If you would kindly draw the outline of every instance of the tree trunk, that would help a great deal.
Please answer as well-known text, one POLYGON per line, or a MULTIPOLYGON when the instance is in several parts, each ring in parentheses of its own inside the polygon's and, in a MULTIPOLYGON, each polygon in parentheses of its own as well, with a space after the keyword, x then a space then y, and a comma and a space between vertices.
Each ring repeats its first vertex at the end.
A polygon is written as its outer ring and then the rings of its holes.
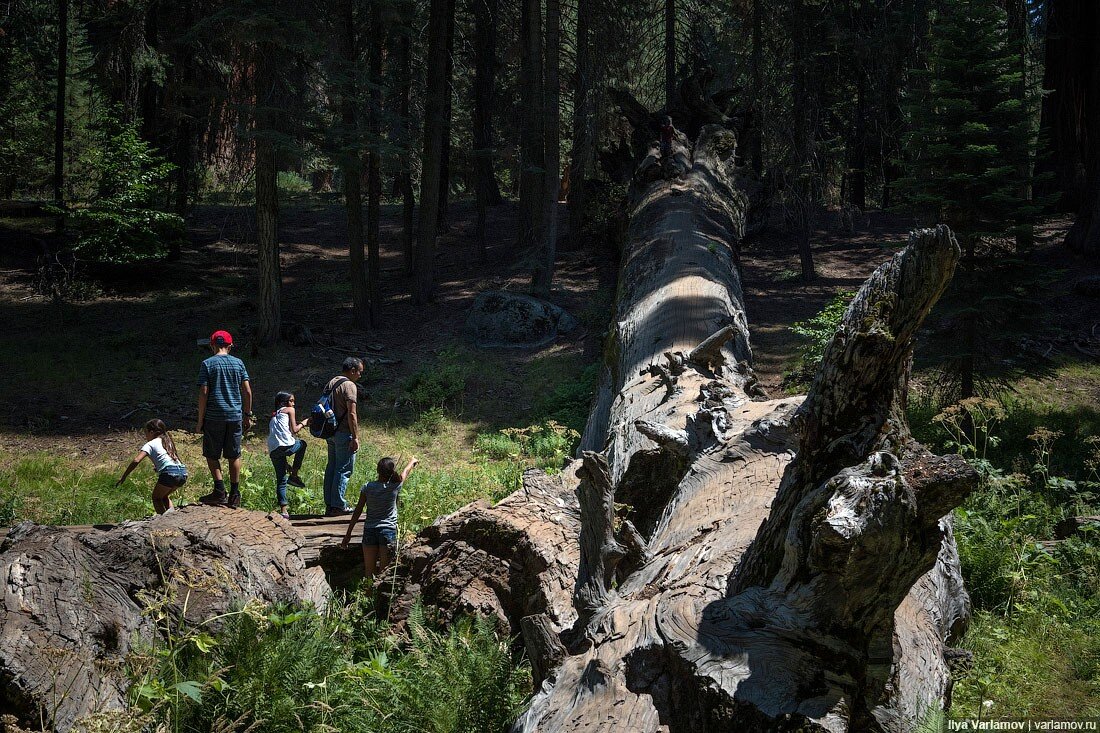
POLYGON ((1066 211, 1077 211, 1084 201, 1089 148, 1097 146, 1096 138, 1089 139, 1083 120, 1087 113, 1089 88, 1095 89, 1099 72, 1095 69, 1095 36, 1100 18, 1100 9, 1093 0, 1052 0, 1046 4, 1047 23, 1043 88, 1050 91, 1044 94, 1041 109, 1041 128, 1049 142, 1049 153, 1039 170, 1053 172, 1053 182, 1045 185, 1061 195, 1060 207, 1066 211))
POLYGON ((402 198, 402 229, 401 250, 403 254, 405 274, 412 275, 414 271, 415 254, 414 250, 415 206, 415 196, 412 180, 412 162, 413 152, 412 122, 410 114, 410 100, 412 80, 411 67, 411 40, 408 32, 401 32, 397 41, 397 78, 399 101, 398 113, 400 158, 399 162, 398 183, 402 198))
POLYGON ((497 61, 496 57, 497 35, 496 25, 499 20, 499 0, 472 0, 475 27, 474 52, 473 108, 472 115, 473 163, 476 195, 482 199, 488 207, 501 204, 502 199, 494 172, 494 156, 493 110, 496 85, 497 61))
POLYGON ((848 198, 849 205, 861 214, 866 210, 866 88, 866 73, 861 64, 856 71, 857 75, 855 121, 850 147, 849 165, 850 171, 848 198))
POLYGON ((372 327, 379 325, 381 304, 380 281, 380 256, 379 247, 381 184, 381 132, 380 117, 382 113, 382 41, 385 30, 382 25, 380 2, 372 2, 370 8, 370 39, 368 47, 368 77, 369 89, 367 111, 367 133, 369 144, 367 180, 368 189, 367 200, 367 287, 369 295, 369 322, 372 327))
POLYGON ((521 102, 520 161, 521 166, 519 204, 520 217, 518 246, 524 248, 536 245, 541 241, 546 166, 544 157, 543 102, 541 4, 540 0, 521 0, 520 42, 521 46, 520 97, 521 102))
POLYGON ((751 71, 752 88, 751 97, 752 123, 749 128, 750 138, 748 144, 752 171, 758 176, 763 174, 762 146, 763 136, 761 105, 763 90, 763 41, 762 37, 763 15, 762 0, 752 0, 751 71))
POLYGON ((372 325, 372 312, 371 293, 368 283, 368 268, 365 259, 362 201, 361 148, 357 114, 359 103, 359 86, 357 82, 359 56, 358 45, 358 27, 354 0, 343 0, 341 18, 343 29, 343 51, 341 117, 344 138, 341 142, 342 151, 343 185, 347 218, 351 292, 352 296, 352 321, 358 328, 369 329, 372 325))
POLYGON ((931 456, 910 439, 904 411, 913 335, 949 280, 959 249, 946 228, 912 234, 909 247, 875 272, 852 303, 807 397, 765 400, 754 378, 736 257, 749 206, 733 175, 734 136, 709 125, 691 148, 678 138, 673 150, 687 165, 671 184, 662 177, 655 144, 635 175, 632 211, 605 376, 582 441, 584 456, 553 478, 525 473, 524 488, 498 505, 469 507, 427 529, 410 551, 409 585, 394 607, 406 609, 417 592, 449 613, 488 607, 524 634, 535 669, 552 669, 514 731, 911 731, 929 707, 942 705, 951 687, 943 644, 967 615, 948 514, 973 486, 976 476, 962 459, 931 456), (572 608, 564 598, 566 579, 574 579, 572 608), (558 646, 545 633, 548 622, 558 631, 558 646))
POLYGON ((576 85, 574 95, 574 110, 572 151, 569 170, 569 191, 568 196, 569 234, 572 250, 580 249, 584 243, 584 227, 588 194, 586 184, 586 176, 593 149, 593 104, 595 96, 592 89, 592 59, 591 36, 592 7, 594 0, 578 0, 576 26, 576 85))
POLYGON ((278 233, 278 209, 277 168, 275 135, 278 115, 275 91, 274 57, 276 49, 265 44, 259 47, 255 63, 256 102, 255 119, 255 174, 257 259, 259 279, 257 343, 264 345, 276 343, 280 339, 281 321, 281 272, 278 233))
POLYGON ((58 0, 58 30, 54 143, 54 164, 53 177, 54 203, 61 205, 64 199, 64 163, 66 112, 66 89, 68 61, 68 28, 69 0, 58 0))
POLYGON ((446 16, 447 24, 445 39, 444 72, 445 85, 444 93, 442 145, 440 156, 439 200, 437 207, 437 233, 446 233, 451 173, 450 168, 451 127, 453 104, 453 51, 455 27, 455 0, 449 0, 446 16))
POLYGON ((1080 149, 1085 171, 1085 180, 1074 224, 1067 234, 1065 242, 1070 251, 1095 255, 1100 249, 1100 45, 1095 42, 1100 29, 1100 7, 1095 3, 1081 2, 1077 18, 1082 22, 1076 29, 1088 42, 1080 51, 1083 63, 1076 71, 1078 78, 1077 96, 1081 105, 1081 114, 1077 126, 1080 143, 1080 149))
POLYGON ((245 511, 234 512, 196 504, 145 520, 109 527, 66 528, 22 523, 0 543, 0 710, 17 714, 23 724, 38 731, 40 710, 45 711, 47 729, 68 732, 79 718, 96 712, 126 710, 129 682, 125 673, 128 656, 164 631, 143 608, 150 601, 165 600, 166 623, 175 624, 181 617, 193 626, 231 610, 232 606, 256 597, 268 603, 313 603, 323 608, 331 592, 320 567, 306 568, 301 535, 277 515, 245 511))
POLYGON ((544 133, 546 171, 543 195, 544 201, 542 237, 532 276, 532 287, 535 293, 548 295, 552 286, 558 232, 557 221, 558 197, 560 185, 560 134, 559 130, 560 114, 559 104, 560 28, 560 5, 558 0, 546 0, 545 69, 544 133))
POLYGON ((430 303, 434 296, 434 272, 435 244, 440 191, 443 138, 445 130, 444 109, 448 84, 443 73, 431 73, 446 67, 446 45, 449 21, 446 15, 453 6, 449 0, 432 0, 430 5, 427 67, 428 72, 425 97, 424 142, 422 161, 420 214, 416 247, 414 301, 420 305, 430 303))

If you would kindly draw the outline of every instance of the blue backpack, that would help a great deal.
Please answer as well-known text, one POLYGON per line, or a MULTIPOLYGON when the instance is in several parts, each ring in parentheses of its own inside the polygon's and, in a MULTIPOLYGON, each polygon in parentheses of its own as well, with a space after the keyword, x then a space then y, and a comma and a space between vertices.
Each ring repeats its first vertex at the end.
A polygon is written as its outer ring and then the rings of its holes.
POLYGON ((332 401, 332 394, 338 386, 349 380, 345 377, 341 377, 341 379, 332 384, 330 388, 325 389, 316 404, 312 407, 308 421, 308 426, 311 434, 315 437, 328 439, 335 434, 339 421, 333 410, 332 401))

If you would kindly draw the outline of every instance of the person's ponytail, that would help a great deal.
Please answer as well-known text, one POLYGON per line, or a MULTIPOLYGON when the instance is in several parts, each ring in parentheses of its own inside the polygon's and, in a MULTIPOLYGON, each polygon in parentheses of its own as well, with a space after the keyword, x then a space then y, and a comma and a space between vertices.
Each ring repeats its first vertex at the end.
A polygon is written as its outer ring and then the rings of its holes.
POLYGON ((165 451, 176 463, 180 462, 174 442, 166 425, 161 419, 150 419, 145 426, 145 430, 154 433, 155 436, 161 438, 162 444, 165 451))

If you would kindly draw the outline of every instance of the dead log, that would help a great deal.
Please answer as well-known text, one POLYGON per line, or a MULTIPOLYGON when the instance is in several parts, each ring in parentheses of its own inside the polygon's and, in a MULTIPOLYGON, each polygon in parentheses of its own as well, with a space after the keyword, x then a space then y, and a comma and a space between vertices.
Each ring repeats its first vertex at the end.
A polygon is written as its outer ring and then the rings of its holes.
POLYGON ((301 556, 301 538, 288 522, 274 515, 193 505, 143 520, 101 529, 90 527, 83 531, 25 523, 10 530, 0 548, 0 714, 11 714, 37 729, 40 712, 57 731, 68 731, 80 718, 98 712, 123 709, 126 705, 126 658, 135 643, 149 642, 159 632, 156 621, 143 613, 150 600, 162 605, 167 617, 195 624, 225 612, 234 601, 255 598, 268 602, 312 603, 323 607, 330 593, 321 568, 307 568, 301 556))
MULTIPOLYGON (((877 270, 853 301, 806 398, 763 400, 755 382, 736 258, 748 207, 734 177, 732 134, 707 126, 689 149, 685 170, 670 181, 636 177, 628 244, 623 259, 615 324, 607 348, 608 368, 582 440, 585 456, 562 473, 580 477, 580 504, 563 490, 512 495, 492 521, 508 524, 521 496, 527 504, 510 540, 512 566, 550 542, 582 550, 558 579, 575 578, 575 619, 559 609, 551 619, 568 654, 553 672, 546 620, 541 618, 536 650, 544 683, 514 731, 910 731, 924 712, 950 699, 947 641, 965 624, 968 609, 947 514, 975 484, 974 472, 961 460, 933 456, 911 440, 904 411, 913 335, 952 274, 960 250, 946 228, 913 233, 908 248, 877 270), (635 536, 613 532, 605 510, 610 486, 636 529, 635 536), (551 512, 570 518, 559 527, 526 520, 551 512)), ((444 584, 455 599, 486 581, 454 564, 460 541, 467 556, 481 551, 478 537, 451 532, 453 545, 422 540, 416 586, 444 584)), ((439 525, 446 527, 495 510, 483 507, 463 510, 439 525)), ((523 596, 498 580, 497 598, 523 596)))

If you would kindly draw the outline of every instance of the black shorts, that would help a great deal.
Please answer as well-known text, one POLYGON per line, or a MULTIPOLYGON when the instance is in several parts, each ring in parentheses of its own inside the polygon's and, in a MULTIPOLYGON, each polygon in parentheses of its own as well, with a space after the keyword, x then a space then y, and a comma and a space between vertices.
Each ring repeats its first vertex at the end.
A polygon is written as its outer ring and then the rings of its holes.
POLYGON ((232 422, 205 420, 203 426, 203 457, 218 460, 223 457, 229 460, 238 458, 241 454, 242 423, 238 421, 232 422))

